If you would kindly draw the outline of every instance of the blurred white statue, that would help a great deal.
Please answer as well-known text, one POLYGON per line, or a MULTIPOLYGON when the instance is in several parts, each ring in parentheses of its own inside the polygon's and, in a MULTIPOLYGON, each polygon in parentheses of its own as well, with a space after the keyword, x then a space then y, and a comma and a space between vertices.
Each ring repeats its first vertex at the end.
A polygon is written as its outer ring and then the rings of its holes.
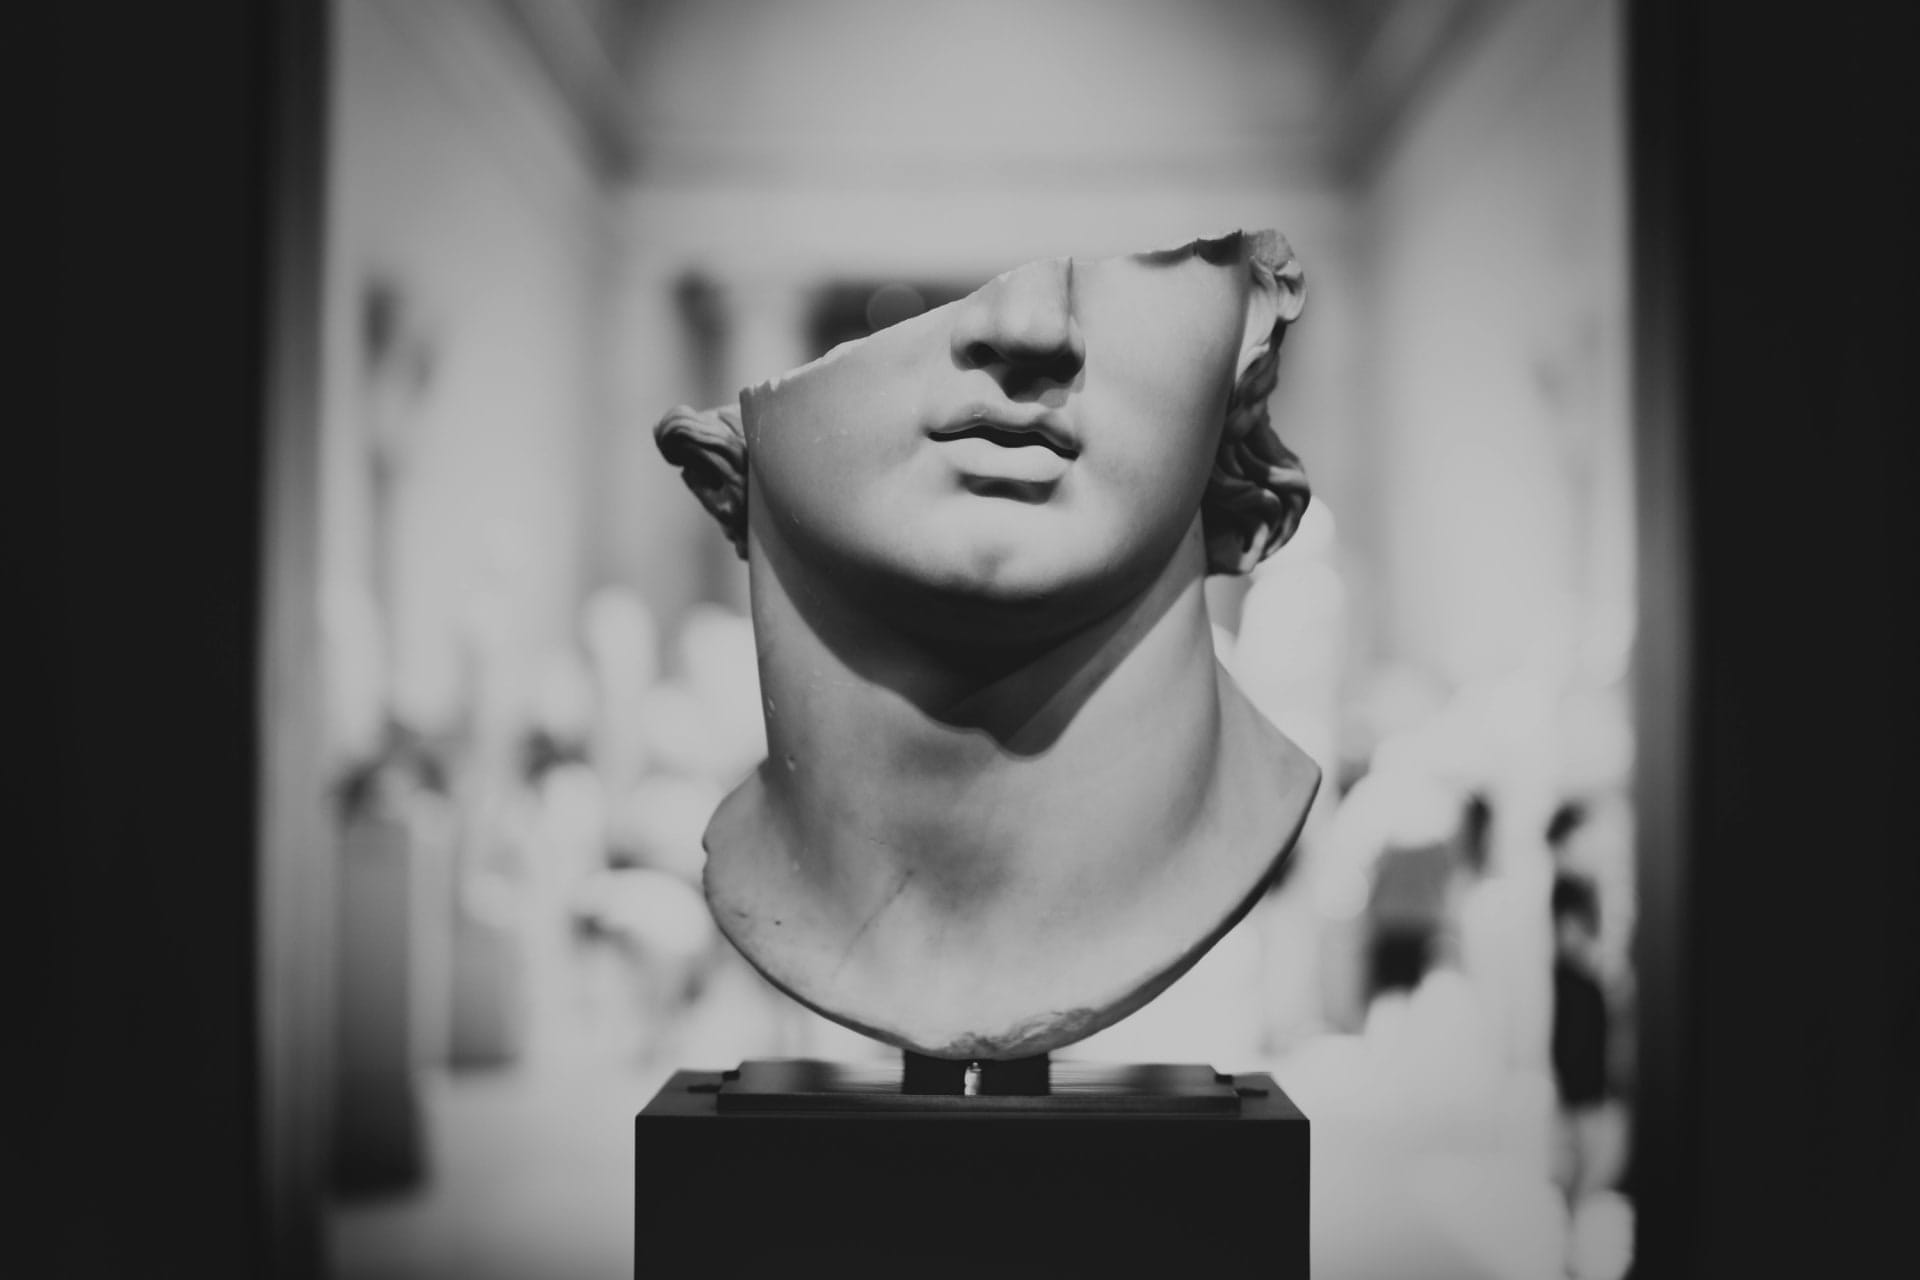
POLYGON ((583 608, 582 638, 595 689, 595 713, 591 756, 610 791, 617 794, 638 780, 646 760, 642 700, 659 676, 659 642, 657 621, 643 600, 629 589, 609 585, 593 592, 583 608))

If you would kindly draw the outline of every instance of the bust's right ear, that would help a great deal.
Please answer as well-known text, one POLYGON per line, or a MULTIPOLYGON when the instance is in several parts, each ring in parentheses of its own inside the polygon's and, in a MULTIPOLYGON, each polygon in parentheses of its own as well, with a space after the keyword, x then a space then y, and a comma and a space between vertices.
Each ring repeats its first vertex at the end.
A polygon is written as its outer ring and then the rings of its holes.
POLYGON ((679 468, 686 484, 719 523, 737 553, 744 559, 747 517, 747 466, 745 438, 738 404, 701 411, 682 405, 671 409, 654 428, 655 441, 666 461, 679 468))

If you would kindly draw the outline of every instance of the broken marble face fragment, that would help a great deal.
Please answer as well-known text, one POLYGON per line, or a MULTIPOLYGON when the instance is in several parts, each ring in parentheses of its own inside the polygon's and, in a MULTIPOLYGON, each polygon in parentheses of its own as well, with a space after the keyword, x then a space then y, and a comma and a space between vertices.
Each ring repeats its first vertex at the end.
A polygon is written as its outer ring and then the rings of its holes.
POLYGON ((1303 302, 1302 273, 1278 234, 1237 233, 1113 259, 1041 259, 1000 275, 967 297, 880 331, 742 393, 738 407, 669 412, 656 431, 661 447, 747 559, 770 755, 721 805, 707 831, 706 896, 723 931, 772 982, 823 1014, 898 1046, 943 1057, 1010 1058, 1053 1050, 1113 1023, 1163 991, 1246 913, 1291 847, 1319 779, 1318 768, 1247 702, 1214 658, 1201 583, 1208 572, 1244 572, 1289 537, 1309 499, 1305 476, 1268 421, 1281 339, 1303 302))

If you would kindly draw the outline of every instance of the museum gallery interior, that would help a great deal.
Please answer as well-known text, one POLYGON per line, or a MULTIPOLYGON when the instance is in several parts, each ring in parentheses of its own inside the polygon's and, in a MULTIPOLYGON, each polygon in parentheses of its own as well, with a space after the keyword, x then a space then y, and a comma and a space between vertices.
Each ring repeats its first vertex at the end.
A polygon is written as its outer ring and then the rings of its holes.
POLYGON ((1914 168, 1885 18, 1617 0, 1060 0, 925 7, 868 0, 282 0, 137 12, 62 34, 62 422, 50 638, 60 783, 47 813, 52 922, 30 968, 39 1241, 70 1273, 441 1278, 666 1274, 1257 1274, 1450 1280, 1854 1273, 1898 1245, 1920 1132, 1920 892, 1901 796, 1910 677, 1909 376, 1914 168))

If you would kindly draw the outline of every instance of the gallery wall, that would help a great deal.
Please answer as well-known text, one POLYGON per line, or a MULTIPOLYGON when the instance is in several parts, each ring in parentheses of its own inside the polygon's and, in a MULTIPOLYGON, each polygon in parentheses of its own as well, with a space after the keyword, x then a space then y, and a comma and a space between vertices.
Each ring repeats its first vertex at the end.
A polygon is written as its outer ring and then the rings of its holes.
POLYGON ((603 202, 588 139, 524 41, 495 5, 403 5, 348 2, 337 7, 325 312, 324 590, 336 739, 348 751, 368 743, 382 687, 409 720, 439 726, 472 711, 507 719, 524 712, 540 657, 567 639, 583 589, 588 493, 598 415, 603 202), (387 472, 385 511, 377 510, 375 467, 387 472))
POLYGON ((1380 571, 1376 646, 1457 685, 1540 664, 1583 667, 1605 680, 1622 674, 1632 626, 1632 505, 1629 440, 1623 92, 1618 5, 1575 2, 1512 6, 1463 52, 1451 74, 1434 82, 1356 192, 1355 213, 1365 227, 1364 430, 1366 535, 1380 571))

